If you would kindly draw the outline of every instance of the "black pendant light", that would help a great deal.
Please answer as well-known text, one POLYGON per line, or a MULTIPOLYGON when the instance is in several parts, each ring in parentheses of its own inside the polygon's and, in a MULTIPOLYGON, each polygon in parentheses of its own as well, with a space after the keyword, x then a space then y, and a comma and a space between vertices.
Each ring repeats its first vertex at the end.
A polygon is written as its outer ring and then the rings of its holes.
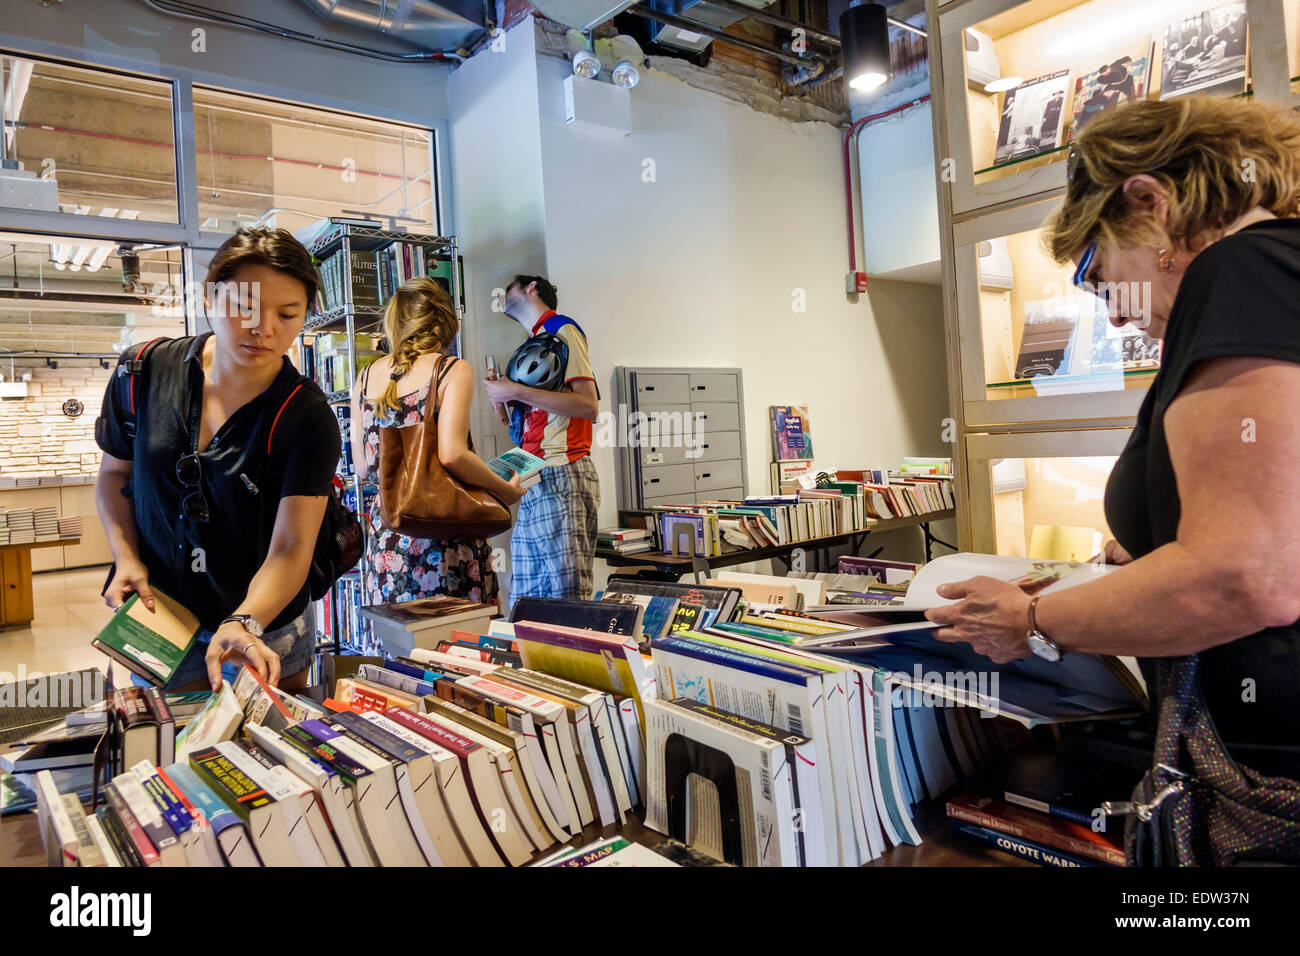
POLYGON ((860 92, 868 92, 884 84, 890 78, 890 57, 888 27, 886 6, 878 3, 861 3, 845 10, 840 16, 839 27, 844 74, 850 88, 860 92))

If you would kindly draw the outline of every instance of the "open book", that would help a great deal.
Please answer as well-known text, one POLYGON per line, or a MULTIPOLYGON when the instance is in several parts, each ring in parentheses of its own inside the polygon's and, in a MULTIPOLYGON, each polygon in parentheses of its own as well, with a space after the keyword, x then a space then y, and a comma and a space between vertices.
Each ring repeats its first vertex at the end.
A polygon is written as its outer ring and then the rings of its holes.
POLYGON ((924 619, 924 609, 958 602, 938 596, 938 586, 982 575, 1017 582, 1028 594, 1047 593, 1089 582, 1115 570, 1114 566, 965 553, 940 556, 920 569, 908 589, 906 599, 900 605, 853 608, 839 605, 807 609, 813 615, 853 626, 858 629, 836 642, 820 642, 815 651, 893 672, 896 683, 1002 714, 1026 724, 1122 716, 1135 713, 1147 707, 1146 689, 1131 658, 1067 652, 1058 663, 1031 656, 998 666, 966 643, 937 641, 932 632, 939 626, 924 619), (960 681, 930 680, 930 676, 974 673, 998 676, 997 700, 981 700, 970 686, 963 687, 960 681))

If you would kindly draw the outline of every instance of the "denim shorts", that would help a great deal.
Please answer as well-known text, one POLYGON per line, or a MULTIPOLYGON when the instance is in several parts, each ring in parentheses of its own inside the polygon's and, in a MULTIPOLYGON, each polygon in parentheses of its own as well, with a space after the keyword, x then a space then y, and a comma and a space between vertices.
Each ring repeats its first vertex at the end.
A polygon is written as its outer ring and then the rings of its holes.
MULTIPOLYGON (((313 631, 308 625, 305 614, 287 624, 263 635, 263 642, 280 656, 281 675, 287 677, 306 669, 312 662, 315 643, 313 631)), ((206 655, 213 632, 205 630, 200 632, 194 644, 165 686, 166 690, 207 680, 206 655)), ((222 664, 222 677, 233 683, 243 663, 227 662, 222 664)), ((132 673, 132 683, 138 686, 151 686, 147 680, 132 673)))

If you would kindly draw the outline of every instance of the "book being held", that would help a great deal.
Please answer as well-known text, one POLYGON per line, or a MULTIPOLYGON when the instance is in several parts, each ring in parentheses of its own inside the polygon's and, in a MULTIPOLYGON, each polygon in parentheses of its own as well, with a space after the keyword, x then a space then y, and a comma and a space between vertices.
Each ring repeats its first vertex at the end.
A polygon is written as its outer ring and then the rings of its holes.
POLYGON ((517 473, 520 477, 521 486, 526 489, 540 481, 540 472, 546 466, 544 461, 516 446, 487 462, 489 468, 506 481, 510 480, 513 474, 517 473))
POLYGON ((93 646, 156 686, 165 685, 193 645, 201 628, 197 617, 177 601, 154 587, 152 591, 155 606, 152 611, 141 602, 137 592, 130 595, 92 642, 93 646))

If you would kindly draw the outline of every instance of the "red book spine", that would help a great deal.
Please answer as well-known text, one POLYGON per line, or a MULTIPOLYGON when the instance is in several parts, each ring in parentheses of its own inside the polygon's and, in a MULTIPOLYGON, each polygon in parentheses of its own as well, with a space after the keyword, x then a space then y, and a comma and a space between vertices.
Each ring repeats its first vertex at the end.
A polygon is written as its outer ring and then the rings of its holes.
POLYGON ((145 866, 159 865, 160 860, 157 851, 145 833, 134 814, 110 783, 105 789, 105 796, 145 866))

